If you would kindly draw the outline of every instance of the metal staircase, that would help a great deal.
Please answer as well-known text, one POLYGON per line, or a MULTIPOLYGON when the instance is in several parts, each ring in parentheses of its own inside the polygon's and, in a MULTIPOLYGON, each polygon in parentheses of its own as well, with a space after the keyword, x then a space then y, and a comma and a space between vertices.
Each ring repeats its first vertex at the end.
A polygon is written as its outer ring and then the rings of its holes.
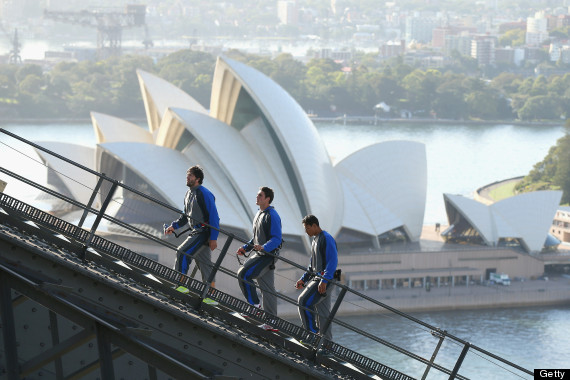
MULTIPOLYGON (((372 378, 402 380, 415 378, 334 342, 329 342, 295 324, 254 308, 242 300, 194 279, 100 236, 97 229, 103 219, 153 242, 175 249, 170 243, 106 214, 106 210, 118 187, 176 213, 180 211, 102 174, 92 171, 0 128, 1 132, 98 176, 99 181, 89 202, 84 204, 34 182, 0 166, 0 172, 71 204, 84 212, 79 225, 73 224, 0 192, 0 300, 2 344, 0 355, 0 378, 15 379, 239 379, 253 378, 282 379, 368 379, 372 378), (92 205, 104 182, 108 189, 98 210, 92 205), (263 330, 259 325, 269 321, 280 330, 276 333, 263 330), (83 228, 82 224, 89 213, 96 217, 90 229, 83 228), (189 294, 182 294, 174 289, 179 286, 189 288, 189 294), (215 306, 201 302, 207 297, 219 302, 215 306), (322 355, 320 349, 325 346, 332 356, 322 355)), ((342 285, 334 283, 341 289, 327 321, 361 334, 362 338, 384 345, 425 366, 422 379, 435 374, 451 379, 467 379, 458 373, 469 350, 501 363, 522 378, 531 379, 532 372, 342 285), (431 331, 438 339, 431 358, 425 358, 347 324, 335 317, 347 291, 353 293, 431 331), (445 338, 463 346, 453 369, 446 368, 435 361, 445 338)), ((225 241, 213 269, 212 279, 216 271, 235 277, 234 273, 222 265, 233 240, 242 241, 232 233, 220 229, 225 241)), ((282 257, 277 257, 288 265, 305 268, 282 257)), ((296 303, 285 296, 277 294, 284 301, 296 303)))

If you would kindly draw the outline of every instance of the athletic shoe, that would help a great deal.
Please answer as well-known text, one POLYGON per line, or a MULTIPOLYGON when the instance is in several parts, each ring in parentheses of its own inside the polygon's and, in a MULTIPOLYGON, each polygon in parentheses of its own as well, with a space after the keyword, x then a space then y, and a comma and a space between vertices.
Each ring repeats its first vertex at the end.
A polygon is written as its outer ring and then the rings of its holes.
MULTIPOLYGON (((259 317, 261 314, 261 304, 256 304, 252 306, 256 307, 255 308, 259 309, 258 311, 254 311, 253 315, 259 317)), ((249 314, 245 313, 240 313, 241 316, 245 318, 251 318, 253 317, 249 314)))
POLYGON ((264 324, 258 326, 267 331, 277 332, 280 331, 276 328, 270 325, 264 323, 264 324))
POLYGON ((202 300, 204 301, 203 302, 209 305, 215 306, 219 305, 219 302, 216 301, 210 298, 206 298, 202 300))
POLYGON ((190 292, 188 288, 181 286, 180 286, 175 289, 175 290, 180 292, 184 294, 188 294, 190 292))

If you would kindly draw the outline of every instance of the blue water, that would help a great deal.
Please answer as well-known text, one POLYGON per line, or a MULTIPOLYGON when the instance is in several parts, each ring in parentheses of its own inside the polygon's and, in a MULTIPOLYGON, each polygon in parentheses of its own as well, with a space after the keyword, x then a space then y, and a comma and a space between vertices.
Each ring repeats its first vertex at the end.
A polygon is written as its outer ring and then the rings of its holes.
MULTIPOLYGON (((543 307, 473 310, 413 313, 413 316, 429 324, 445 330, 451 334, 485 350, 502 357, 530 371, 536 368, 570 368, 570 305, 562 307, 543 307)), ((439 341, 424 328, 394 315, 379 314, 362 316, 339 317, 339 319, 401 347, 429 360, 439 341)), ((339 326, 334 326, 334 341, 415 378, 422 378, 426 366, 380 344, 359 336, 339 326)), ((511 368, 500 362, 494 362, 472 348, 467 355, 458 373, 471 379, 532 379, 533 377, 511 368)), ((463 347, 447 339, 439 351, 435 362, 449 369, 453 369, 463 347)), ((432 368, 427 379, 446 379, 450 377, 432 368)))
POLYGON ((443 193, 458 194, 470 197, 477 188, 496 181, 528 174, 535 164, 543 159, 548 151, 565 132, 564 126, 467 125, 405 124, 358 125, 346 125, 327 123, 317 124, 318 129, 333 160, 338 161, 357 150, 374 143, 395 140, 409 140, 424 143, 426 147, 427 165, 427 191, 424 224, 447 223, 443 199, 443 193))
MULTIPOLYGON (((447 223, 443 199, 443 193, 459 194, 470 197, 477 188, 499 180, 525 175, 532 169, 534 165, 545 157, 548 151, 565 132, 564 126, 465 125, 411 124, 348 125, 319 122, 316 126, 333 161, 337 162, 351 153, 373 143, 394 140, 410 140, 426 144, 427 168, 427 188, 424 224, 447 223)), ((18 125, 10 124, 2 127, 25 138, 36 140, 60 140, 85 145, 93 145, 95 138, 91 124, 79 124, 18 125)), ((6 141, 6 137, 0 134, 0 141, 6 141)), ((5 149, 0 149, 0 160, 5 149)))

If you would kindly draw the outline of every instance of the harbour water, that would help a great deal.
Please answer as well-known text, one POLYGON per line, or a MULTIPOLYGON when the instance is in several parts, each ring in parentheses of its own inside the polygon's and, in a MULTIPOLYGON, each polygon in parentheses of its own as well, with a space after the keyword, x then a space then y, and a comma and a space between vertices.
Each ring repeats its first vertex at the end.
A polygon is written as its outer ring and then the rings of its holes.
POLYGON ((477 188, 496 181, 528 174, 535 164, 543 159, 548 151, 565 132, 564 126, 478 125, 445 124, 425 123, 427 124, 384 123, 377 125, 347 125, 328 123, 318 123, 317 127, 334 161, 338 161, 356 150, 377 142, 396 140, 408 140, 424 143, 426 147, 427 165, 427 194, 424 224, 447 223, 443 199, 443 193, 458 194, 470 197, 477 188))
MULTIPOLYGON (((395 140, 409 140, 424 143, 426 147, 427 165, 427 188, 424 224, 447 223, 443 199, 443 193, 458 194, 470 197, 477 188, 499 180, 526 175, 534 165, 545 157, 548 151, 565 132, 564 126, 545 126, 539 125, 525 126, 504 124, 500 125, 462 125, 426 123, 427 124, 383 123, 378 125, 362 124, 345 125, 332 123, 317 123, 316 126, 333 161, 337 162, 357 150, 374 143, 395 140)), ((23 137, 35 140, 62 141, 85 145, 94 145, 95 138, 91 123, 69 124, 25 125, 9 124, 2 127, 23 137)), ((0 136, 0 141, 6 141, 5 136, 0 136)))
MULTIPOLYGON (((476 188, 495 181, 527 174, 537 162, 541 161, 548 151, 565 132, 564 126, 462 125, 414 124, 348 125, 320 123, 317 127, 335 163, 351 153, 372 143, 393 140, 409 140, 423 142, 426 146, 428 181, 427 200, 424 224, 446 223, 442 193, 450 193, 470 196, 476 188)), ((428 312, 413 314, 416 318, 443 329, 458 337, 531 370, 535 368, 570 368, 570 304, 562 307, 542 307, 463 311, 428 312)), ((426 329, 389 315, 383 314, 339 318, 385 340, 403 347, 429 360, 438 341, 426 329)), ((343 328, 335 325, 335 341, 414 377, 422 378, 425 366, 343 328)), ((0 125, 5 129, 34 141, 50 140, 92 145, 95 140, 91 124, 42 125, 0 125)), ((472 350, 462 366, 461 374, 472 379, 532 379, 527 375, 508 372, 505 365, 493 363, 478 356, 472 350)), ((445 340, 435 362, 452 369, 462 347, 445 340)), ((0 162, 2 166, 19 168, 27 160, 4 145, 0 145, 0 162)), ((432 369, 427 379, 448 379, 441 372, 432 369)), ((15 144, 13 139, 0 134, 0 142, 15 144)), ((33 173, 37 164, 29 169, 33 173)), ((10 192, 13 187, 9 185, 6 190, 10 192)))
MULTIPOLYGON (((413 316, 485 350, 502 357, 529 370, 541 368, 570 368, 570 305, 558 307, 544 307, 426 312, 413 314, 413 316)), ((382 314, 359 316, 338 318, 363 330, 406 349, 429 360, 439 340, 434 337, 423 327, 390 315, 382 314)), ((335 326, 334 341, 401 371, 415 378, 421 378, 427 366, 363 337, 357 338, 354 332, 335 326)), ((487 359, 470 349, 458 373, 468 378, 490 380, 529 379, 533 377, 508 368, 505 364, 487 359)), ((449 340, 445 340, 435 362, 452 370, 463 347, 449 340)), ((442 372, 431 369, 427 379, 449 379, 442 372)))

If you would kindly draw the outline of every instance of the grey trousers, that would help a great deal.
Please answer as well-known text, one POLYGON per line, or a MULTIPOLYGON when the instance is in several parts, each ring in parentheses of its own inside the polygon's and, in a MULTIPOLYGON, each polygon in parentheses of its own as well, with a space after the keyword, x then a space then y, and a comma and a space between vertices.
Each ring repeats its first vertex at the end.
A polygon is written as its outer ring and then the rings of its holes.
POLYGON ((189 235, 185 240, 178 248, 176 261, 174 265, 174 269, 184 274, 187 274, 189 268, 192 260, 195 260, 197 266, 201 273, 202 281, 207 282, 212 271, 211 252, 209 246, 207 245, 208 239, 207 233, 198 233, 200 234, 189 235))
POLYGON ((274 258, 268 255, 260 255, 255 251, 238 271, 237 274, 239 285, 246 300, 251 304, 259 304, 260 302, 255 286, 248 283, 257 283, 261 291, 262 297, 262 302, 263 310, 273 315, 277 316, 277 298, 275 294, 274 277, 274 271, 269 266, 273 264, 274 258))
POLYGON ((299 308, 299 314, 303 325, 306 329, 315 333, 319 333, 324 336, 324 338, 330 341, 332 340, 332 325, 323 333, 320 329, 325 323, 330 314, 332 285, 330 282, 327 286, 326 296, 322 296, 318 291, 318 286, 320 282, 320 278, 316 280, 312 279, 308 283, 298 298, 299 308))

